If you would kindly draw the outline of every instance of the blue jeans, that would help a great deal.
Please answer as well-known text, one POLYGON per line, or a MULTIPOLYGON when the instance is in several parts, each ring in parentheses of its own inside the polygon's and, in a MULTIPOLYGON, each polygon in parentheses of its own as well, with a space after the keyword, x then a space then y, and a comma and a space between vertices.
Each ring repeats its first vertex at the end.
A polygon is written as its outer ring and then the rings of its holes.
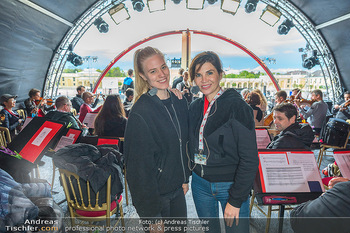
MULTIPOLYGON (((208 230, 207 232, 211 232, 216 233, 223 232, 220 226, 219 211, 219 207, 218 202, 220 202, 222 207, 223 212, 224 212, 229 196, 229 190, 234 182, 209 182, 197 175, 193 171, 192 176, 192 193, 198 216, 201 220, 205 221, 209 220, 206 226, 208 230)), ((225 222, 226 233, 232 233, 230 232, 239 233, 249 233, 249 197, 241 206, 239 216, 239 224, 240 225, 236 226, 236 219, 234 222, 232 227, 228 227, 225 222)))

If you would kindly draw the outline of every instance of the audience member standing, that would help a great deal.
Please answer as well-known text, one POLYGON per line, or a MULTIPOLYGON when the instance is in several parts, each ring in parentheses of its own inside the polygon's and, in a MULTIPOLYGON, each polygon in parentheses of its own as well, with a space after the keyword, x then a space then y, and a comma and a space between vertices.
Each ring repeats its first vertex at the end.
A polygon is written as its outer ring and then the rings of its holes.
POLYGON ((122 87, 121 92, 124 94, 127 89, 130 88, 134 88, 134 83, 132 79, 132 78, 134 75, 133 71, 134 70, 130 69, 128 71, 128 77, 127 77, 124 79, 122 87))
POLYGON ((183 81, 183 76, 184 70, 185 69, 181 68, 179 70, 179 77, 178 77, 173 81, 172 88, 176 88, 177 84, 183 81))
POLYGON ((183 81, 177 84, 176 88, 181 91, 184 96, 189 104, 192 102, 193 93, 192 95, 191 90, 191 86, 192 86, 189 80, 189 75, 188 71, 185 71, 183 74, 183 81))
POLYGON ((126 116, 127 118, 128 116, 130 111, 133 104, 134 92, 135 91, 131 88, 128 88, 125 93, 126 98, 125 99, 124 103, 123 104, 126 116))

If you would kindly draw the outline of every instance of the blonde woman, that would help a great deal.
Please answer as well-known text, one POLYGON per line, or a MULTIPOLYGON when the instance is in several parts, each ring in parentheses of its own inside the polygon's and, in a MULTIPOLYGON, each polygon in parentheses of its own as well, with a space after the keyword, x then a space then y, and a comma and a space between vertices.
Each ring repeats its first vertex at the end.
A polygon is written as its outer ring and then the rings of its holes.
MULTIPOLYGON (((134 60, 135 82, 135 101, 129 115, 125 136, 124 152, 126 159, 127 180, 129 185, 134 205, 139 215, 143 219, 156 218, 187 218, 187 213, 185 195, 188 190, 188 184, 189 170, 187 166, 188 161, 185 152, 185 146, 188 139, 188 111, 186 99, 178 99, 169 89, 170 72, 163 55, 157 48, 148 47, 135 51, 134 60)), ((154 229, 164 228, 163 224, 158 221, 158 225, 153 225, 154 229)), ((150 221, 151 225, 157 223, 150 221)))

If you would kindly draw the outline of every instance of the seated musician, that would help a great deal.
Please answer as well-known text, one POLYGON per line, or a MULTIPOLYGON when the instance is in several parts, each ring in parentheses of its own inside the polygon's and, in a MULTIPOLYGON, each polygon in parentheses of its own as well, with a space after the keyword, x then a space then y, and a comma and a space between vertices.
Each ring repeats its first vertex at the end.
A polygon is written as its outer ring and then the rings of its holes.
POLYGON ((292 210, 290 214, 291 218, 290 219, 291 226, 294 231, 299 233, 322 232, 330 232, 345 233, 350 232, 350 226, 349 222, 350 212, 350 197, 349 193, 350 187, 350 183, 349 179, 341 178, 334 178, 336 184, 331 186, 329 190, 314 200, 303 203, 292 210))
POLYGON ((0 97, 0 104, 5 108, 1 110, 1 115, 2 113, 4 117, 2 126, 3 126, 9 129, 11 137, 12 139, 15 135, 15 130, 22 125, 23 121, 17 112, 12 111, 12 108, 15 107, 16 101, 17 96, 8 94, 5 94, 0 97))
POLYGON ((301 101, 299 100, 295 100, 295 103, 298 107, 300 114, 301 115, 309 122, 316 134, 319 134, 321 130, 324 121, 325 121, 328 110, 328 106, 323 100, 323 94, 321 90, 317 89, 312 91, 312 94, 311 99, 313 103, 312 103, 310 108, 306 111, 305 109, 301 108, 301 101))
POLYGON ((277 130, 281 131, 273 140, 267 147, 267 149, 287 149, 291 148, 296 149, 310 149, 310 147, 314 138, 314 134, 311 128, 307 123, 302 125, 296 122, 297 114, 297 109, 293 104, 289 103, 283 103, 278 105, 273 109, 273 113, 274 123, 277 130))
POLYGON ((95 110, 92 110, 92 104, 94 101, 94 95, 92 93, 88 92, 84 92, 82 95, 82 97, 84 101, 85 102, 81 105, 80 110, 80 112, 79 119, 82 123, 87 113, 96 112, 96 113, 99 112, 99 111, 102 106, 102 105, 95 110))
POLYGON ((286 101, 287 97, 287 95, 286 91, 282 90, 277 92, 276 91, 275 97, 275 101, 276 105, 278 105, 286 101))
POLYGON ((77 120, 73 115, 71 111, 71 109, 72 105, 70 100, 65 96, 60 96, 62 97, 57 98, 55 102, 56 107, 58 111, 51 111, 47 113, 45 117, 49 119, 54 121, 58 121, 67 123, 69 127, 76 128, 76 129, 83 128, 88 128, 79 122, 77 120))
POLYGON ((40 90, 33 88, 28 92, 29 98, 24 101, 24 103, 28 118, 29 117, 33 117, 35 116, 44 117, 48 111, 55 109, 55 106, 49 106, 51 107, 46 106, 47 102, 45 99, 41 100, 41 95, 40 90))
POLYGON ((292 90, 292 92, 291 97, 292 95, 294 99, 302 99, 301 94, 301 90, 298 88, 296 88, 292 90))
MULTIPOLYGON (((77 113, 79 113, 81 105, 84 103, 82 96, 85 91, 85 86, 84 86, 81 85, 76 88, 77 92, 76 96, 74 97, 73 98, 71 102, 72 102, 72 106, 75 110, 76 108, 77 113)), ((95 102, 92 104, 92 108, 95 108, 97 105, 99 101, 99 94, 98 94, 95 102)))
POLYGON ((334 114, 336 114, 336 118, 345 120, 350 119, 350 110, 349 106, 347 106, 350 102, 350 91, 346 91, 344 94, 344 101, 343 103, 339 105, 335 105, 333 111, 334 114))

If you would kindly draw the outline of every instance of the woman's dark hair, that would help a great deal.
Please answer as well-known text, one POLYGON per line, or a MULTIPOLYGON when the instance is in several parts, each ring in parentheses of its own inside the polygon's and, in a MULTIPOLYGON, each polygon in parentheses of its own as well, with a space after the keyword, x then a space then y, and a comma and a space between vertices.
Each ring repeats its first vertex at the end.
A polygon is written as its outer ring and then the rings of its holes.
POLYGON ((195 57, 192 61, 189 70, 190 80, 193 82, 195 78, 195 73, 201 68, 204 63, 208 62, 212 64, 220 75, 224 73, 222 66, 221 60, 217 54, 211 51, 205 51, 195 56, 195 57), (196 66, 199 65, 198 67, 196 66))
POLYGON ((260 103, 260 97, 258 93, 252 92, 251 91, 249 98, 249 104, 252 105, 259 105, 260 103))
POLYGON ((110 121, 113 119, 121 119, 126 117, 125 112, 122 104, 119 95, 108 95, 101 109, 95 119, 94 126, 94 134, 96 135, 103 136, 104 134, 104 130, 106 122, 106 121, 110 121))

